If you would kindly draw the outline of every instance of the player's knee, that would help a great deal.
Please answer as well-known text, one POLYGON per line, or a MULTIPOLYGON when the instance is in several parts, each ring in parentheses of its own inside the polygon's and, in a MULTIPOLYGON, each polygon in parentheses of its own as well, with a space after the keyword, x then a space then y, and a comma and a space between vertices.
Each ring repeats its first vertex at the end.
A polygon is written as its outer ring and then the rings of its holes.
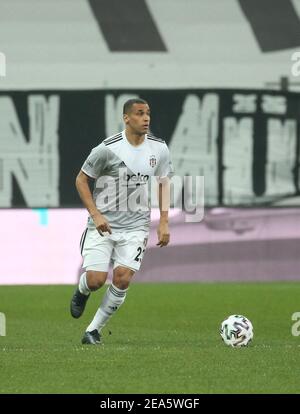
POLYGON ((129 285, 134 272, 129 269, 120 269, 116 268, 114 272, 113 280, 113 284, 118 288, 124 290, 122 289, 127 289, 129 285))
POLYGON ((113 279, 113 281, 114 285, 118 288, 122 290, 127 289, 130 283, 130 279, 125 277, 121 277, 119 276, 113 279))
POLYGON ((97 290, 102 287, 105 283, 107 277, 107 273, 103 272, 93 271, 88 271, 87 274, 87 283, 90 290, 93 291, 97 290))

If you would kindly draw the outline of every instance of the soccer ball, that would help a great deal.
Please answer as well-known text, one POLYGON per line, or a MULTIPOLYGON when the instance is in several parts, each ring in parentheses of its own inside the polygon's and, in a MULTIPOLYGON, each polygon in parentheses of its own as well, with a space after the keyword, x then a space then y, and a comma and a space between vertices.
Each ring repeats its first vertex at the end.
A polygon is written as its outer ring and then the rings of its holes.
POLYGON ((221 325, 220 334, 222 338, 226 345, 229 345, 233 347, 239 347, 246 346, 250 343, 253 338, 253 327, 251 321, 243 315, 231 315, 223 321, 221 325))

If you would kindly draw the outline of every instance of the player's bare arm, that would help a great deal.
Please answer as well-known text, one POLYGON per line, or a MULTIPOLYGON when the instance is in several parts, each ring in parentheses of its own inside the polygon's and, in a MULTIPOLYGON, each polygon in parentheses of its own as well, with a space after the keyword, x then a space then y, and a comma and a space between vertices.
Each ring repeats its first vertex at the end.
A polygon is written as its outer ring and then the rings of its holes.
POLYGON ((97 208, 94 201, 90 190, 89 183, 90 177, 81 170, 76 178, 76 187, 80 197, 84 205, 87 209, 94 222, 95 226, 102 237, 103 232, 109 232, 111 235, 111 229, 108 222, 104 216, 100 212, 97 208))
POLYGON ((169 228, 168 221, 168 215, 170 203, 170 187, 169 178, 160 183, 158 193, 159 200, 160 216, 160 220, 159 225, 157 230, 158 240, 157 246, 163 247, 168 245, 170 238, 169 228))

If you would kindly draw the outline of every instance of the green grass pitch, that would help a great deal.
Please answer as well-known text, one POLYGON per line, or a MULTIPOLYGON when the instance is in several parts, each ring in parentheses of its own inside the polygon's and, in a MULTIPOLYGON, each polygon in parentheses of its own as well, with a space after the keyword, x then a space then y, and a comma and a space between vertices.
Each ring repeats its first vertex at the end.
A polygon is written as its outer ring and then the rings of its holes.
POLYGON ((131 285, 126 301, 104 330, 102 346, 82 346, 80 341, 82 334, 96 310, 104 290, 92 294, 83 317, 75 321, 69 314, 69 302, 74 290, 73 286, 0 286, 0 312, 6 313, 7 335, 0 337, 0 393, 92 393, 96 394, 135 393, 300 393, 300 336, 293 336, 291 332, 293 322, 290 316, 295 312, 300 312, 300 283, 177 283, 143 284, 136 283, 131 285), (221 340, 219 333, 220 322, 232 313, 245 314, 254 324, 254 339, 250 347, 237 349, 227 347, 221 340), (108 329, 113 332, 109 336, 108 329))

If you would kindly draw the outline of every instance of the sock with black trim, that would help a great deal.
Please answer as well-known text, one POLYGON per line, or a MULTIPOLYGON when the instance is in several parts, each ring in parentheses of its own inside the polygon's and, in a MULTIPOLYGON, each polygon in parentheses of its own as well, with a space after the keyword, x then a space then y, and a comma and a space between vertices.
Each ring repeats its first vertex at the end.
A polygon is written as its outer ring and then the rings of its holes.
POLYGON ((86 330, 90 332, 96 329, 100 332, 107 322, 111 317, 119 308, 124 302, 126 297, 127 289, 122 290, 111 284, 108 288, 102 300, 101 304, 94 317, 92 321, 86 330))

